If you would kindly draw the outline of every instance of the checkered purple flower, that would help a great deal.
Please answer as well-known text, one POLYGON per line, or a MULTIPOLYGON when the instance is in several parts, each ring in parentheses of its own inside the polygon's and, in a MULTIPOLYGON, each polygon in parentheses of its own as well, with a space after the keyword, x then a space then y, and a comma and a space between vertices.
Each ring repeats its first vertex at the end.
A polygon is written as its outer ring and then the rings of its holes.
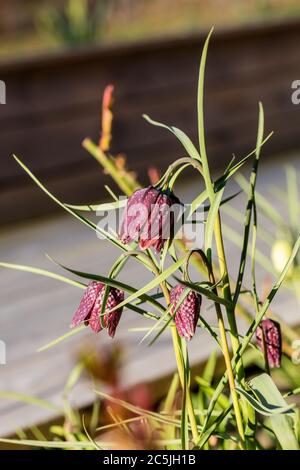
POLYGON ((281 332, 279 323, 269 319, 264 319, 259 326, 256 331, 256 338, 260 349, 264 352, 263 338, 262 336, 264 333, 265 342, 267 353, 268 363, 271 368, 280 367, 281 361, 282 347, 281 332))
MULTIPOLYGON (((105 290, 105 285, 99 282, 93 281, 89 283, 89 284, 82 298, 79 306, 72 320, 71 326, 72 328, 78 326, 83 323, 90 326, 92 330, 96 333, 102 330, 100 319, 100 315, 102 307, 105 290)), ((116 329, 120 320, 123 308, 108 312, 124 300, 124 292, 123 292, 116 288, 110 287, 103 319, 103 325, 107 328, 109 336, 114 337, 116 329)))
POLYGON ((202 298, 200 294, 190 291, 175 312, 176 306, 178 305, 180 298, 182 294, 186 288, 182 285, 178 285, 171 289, 170 298, 172 305, 171 313, 175 315, 175 322, 177 330, 180 336, 187 340, 191 340, 195 333, 197 322, 199 317, 202 298))
POLYGON ((137 191, 128 199, 119 237, 124 244, 128 244, 134 241, 138 241, 141 249, 146 249, 152 247, 159 253, 163 247, 166 239, 172 239, 174 235, 174 212, 170 209, 172 205, 179 204, 179 200, 169 191, 164 191, 150 186, 137 191))

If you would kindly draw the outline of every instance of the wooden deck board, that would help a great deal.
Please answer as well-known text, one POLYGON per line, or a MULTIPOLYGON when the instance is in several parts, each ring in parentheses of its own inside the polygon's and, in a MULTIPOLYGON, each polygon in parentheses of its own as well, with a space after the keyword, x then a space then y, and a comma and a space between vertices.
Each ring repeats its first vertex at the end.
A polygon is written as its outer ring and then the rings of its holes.
MULTIPOLYGON (((110 341, 104 332, 94 337, 89 329, 44 352, 37 353, 38 348, 68 331, 70 320, 83 292, 74 287, 31 274, 16 271, 0 269, 0 339, 5 341, 7 349, 7 364, 0 366, 0 391, 8 391, 24 393, 47 399, 56 404, 61 404, 61 395, 65 382, 82 346, 92 341, 105 347, 110 341)), ((44 257, 46 253, 68 266, 90 272, 106 274, 119 253, 105 242, 99 241, 93 232, 69 216, 63 215, 17 225, 8 229, 2 229, 0 237, 0 260, 21 264, 28 264, 61 273, 60 269, 44 257)), ((138 345, 143 333, 139 332, 129 332, 128 328, 147 325, 147 321, 127 310, 123 315, 115 340, 122 344, 126 350, 127 360, 123 370, 124 383, 129 385, 141 381, 153 380, 176 369, 168 336, 164 335, 150 348, 145 345, 138 345)), ((25 404, 0 397, 0 435, 6 435, 18 428, 45 421, 54 416, 52 411, 25 404)), ((199 331, 190 345, 191 362, 195 363, 205 359, 214 346, 205 331, 199 331)), ((258 186, 266 193, 267 184, 283 185, 283 172, 276 163, 269 160, 263 165, 258 186)), ((276 299, 276 311, 292 322, 299 320, 297 307, 291 298, 285 292, 276 299)), ((77 407, 84 406, 92 401, 93 393, 89 381, 84 377, 76 387, 72 396, 77 407)), ((127 272, 119 277, 129 284, 140 285, 150 277, 133 261, 128 264, 127 272)), ((187 202, 196 191, 196 181, 189 181, 189 185, 178 188, 183 200, 187 202)), ((238 252, 231 243, 226 243, 230 259, 236 272, 238 264, 238 252)), ((234 203, 238 208, 245 202, 240 196, 234 203)), ((213 312, 210 308, 205 314, 208 319, 213 318, 213 312)), ((298 166, 298 159, 296 155, 289 160, 298 166)), ((264 273, 258 269, 258 280, 263 279, 264 273)), ((40 194, 37 188, 37 199, 40 194)))

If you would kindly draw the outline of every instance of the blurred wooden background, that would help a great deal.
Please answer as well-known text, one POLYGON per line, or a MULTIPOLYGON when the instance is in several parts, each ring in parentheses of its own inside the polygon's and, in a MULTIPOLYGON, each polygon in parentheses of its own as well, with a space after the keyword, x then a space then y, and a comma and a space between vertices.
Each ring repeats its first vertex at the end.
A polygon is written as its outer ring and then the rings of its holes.
MULTIPOLYGON (((0 69, 1 78, 7 84, 7 104, 0 106, 1 147, 0 202, 1 223, 7 223, 55 210, 55 205, 45 196, 37 193, 37 189, 11 158, 12 153, 19 155, 33 171, 56 193, 64 200, 75 203, 90 202, 103 196, 103 183, 105 178, 91 158, 81 147, 81 142, 86 135, 97 139, 99 134, 101 94, 106 84, 114 83, 116 92, 114 135, 114 151, 127 153, 129 166, 144 175, 149 164, 164 168, 177 156, 182 156, 182 151, 175 138, 162 129, 152 127, 141 118, 143 112, 156 119, 180 127, 196 141, 196 94, 199 59, 206 34, 195 34, 179 38, 147 41, 132 45, 94 46, 73 51, 58 52, 29 59, 2 62, 0 69)), ((300 77, 300 21, 279 24, 257 25, 214 32, 209 51, 206 78, 206 124, 209 155, 215 167, 225 166, 234 154, 239 158, 254 148, 256 136, 258 101, 262 100, 265 108, 267 130, 274 130, 275 134, 265 151, 269 154, 300 148, 300 108, 291 102, 291 83, 300 77)))

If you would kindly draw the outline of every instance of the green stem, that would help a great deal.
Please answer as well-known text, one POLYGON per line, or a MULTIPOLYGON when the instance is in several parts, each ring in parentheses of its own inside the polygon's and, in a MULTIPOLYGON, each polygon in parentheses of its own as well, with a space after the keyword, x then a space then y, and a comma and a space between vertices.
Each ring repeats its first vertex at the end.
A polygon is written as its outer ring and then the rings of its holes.
MULTIPOLYGON (((172 333, 173 347, 175 355, 177 366, 180 382, 182 387, 184 387, 184 366, 182 358, 181 348, 179 336, 177 331, 175 327, 171 327, 172 333)), ((192 401, 189 383, 186 389, 186 395, 188 412, 193 438, 194 444, 199 440, 199 436, 196 418, 192 401)))
MULTIPOLYGON (((173 347, 175 355, 178 372, 181 385, 183 389, 185 388, 187 404, 189 420, 190 422, 192 433, 194 444, 199 440, 199 436, 195 414, 191 396, 190 388, 190 384, 185 385, 184 375, 185 373, 184 369, 183 356, 180 340, 178 333, 176 328, 172 326, 171 329, 172 333, 173 347)), ((166 305, 170 305, 170 295, 169 290, 165 282, 162 282, 160 285, 166 301, 166 305)), ((151 260, 149 260, 150 265, 151 264, 154 275, 158 276, 159 274, 157 268, 151 260)))
MULTIPOLYGON (((230 390, 232 398, 234 411, 235 413, 238 431, 241 439, 242 448, 244 448, 245 435, 244 431, 242 415, 240 410, 238 396, 235 387, 235 381, 234 376, 229 349, 223 317, 221 308, 219 303, 215 302, 215 306, 220 334, 222 352, 223 352, 225 362, 230 390)), ((211 265, 205 259, 208 272, 209 279, 214 286, 216 284, 215 277, 211 265)), ((214 290, 217 294, 217 290, 215 287, 214 290)))
MULTIPOLYGON (((219 213, 216 219, 215 228, 215 237, 218 256, 219 262, 219 270, 222 277, 223 275, 223 284, 222 289, 224 298, 232 303, 232 297, 231 293, 230 284, 226 259, 221 226, 221 218, 219 213)), ((236 352, 239 346, 239 340, 237 326, 234 311, 232 308, 227 307, 226 309, 231 335, 231 340, 234 353, 236 352)))

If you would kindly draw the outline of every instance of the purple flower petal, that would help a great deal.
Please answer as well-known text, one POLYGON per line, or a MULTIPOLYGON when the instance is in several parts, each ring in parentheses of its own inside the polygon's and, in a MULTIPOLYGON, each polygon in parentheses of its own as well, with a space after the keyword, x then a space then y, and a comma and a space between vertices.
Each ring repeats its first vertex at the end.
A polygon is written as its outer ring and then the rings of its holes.
POLYGON ((138 190, 129 197, 125 210, 124 216, 119 237, 123 243, 128 244, 135 240, 138 241, 139 235, 142 228, 147 222, 152 204, 154 203, 158 196, 158 191, 151 187, 149 187, 144 189, 138 190))
POLYGON ((95 281, 89 282, 89 284, 84 293, 79 306, 74 315, 71 324, 72 328, 77 326, 89 318, 90 315, 98 294, 104 284, 95 281))
POLYGON ((101 289, 98 293, 97 297, 91 312, 89 320, 89 325, 94 332, 97 333, 101 331, 102 329, 100 318, 100 316, 102 305, 104 295, 105 291, 105 287, 103 284, 101 289))
MULTIPOLYGON (((105 317, 105 321, 109 336, 113 338, 114 336, 123 311, 123 306, 121 308, 109 313, 105 317)), ((120 290, 115 288, 111 288, 111 289, 107 304, 107 309, 109 310, 113 308, 119 304, 124 300, 124 292, 120 290)))
POLYGON ((269 319, 264 319, 259 326, 256 331, 256 336, 259 347, 264 353, 264 346, 262 334, 264 334, 265 341, 267 352, 268 363, 271 368, 276 367, 280 367, 281 361, 282 347, 281 332, 279 323, 269 319))
MULTIPOLYGON (((118 289, 114 288, 110 288, 107 300, 103 318, 103 322, 104 326, 108 329, 108 333, 112 338, 114 335, 117 327, 122 313, 123 308, 108 313, 106 312, 112 309, 124 300, 124 293, 118 289)), ((96 333, 100 332, 102 329, 100 317, 105 291, 105 287, 104 285, 99 293, 92 310, 89 321, 89 324, 92 330, 96 333)))
MULTIPOLYGON (((200 311, 202 297, 199 295, 192 291, 190 291, 181 304, 177 310, 175 314, 175 322, 177 330, 180 336, 186 339, 186 340, 190 340, 194 336, 200 311)), ((174 314, 177 305, 179 301, 182 294, 186 288, 181 285, 177 285, 171 290, 170 297, 172 305, 171 313, 174 314)))
POLYGON ((170 193, 164 192, 151 186, 140 190, 136 191, 128 200, 119 237, 123 243, 127 244, 134 240, 139 241, 140 249, 145 249, 152 247, 159 253, 163 247, 167 239, 173 238, 174 224, 174 215, 170 208, 173 205, 179 202, 177 198, 170 193))

